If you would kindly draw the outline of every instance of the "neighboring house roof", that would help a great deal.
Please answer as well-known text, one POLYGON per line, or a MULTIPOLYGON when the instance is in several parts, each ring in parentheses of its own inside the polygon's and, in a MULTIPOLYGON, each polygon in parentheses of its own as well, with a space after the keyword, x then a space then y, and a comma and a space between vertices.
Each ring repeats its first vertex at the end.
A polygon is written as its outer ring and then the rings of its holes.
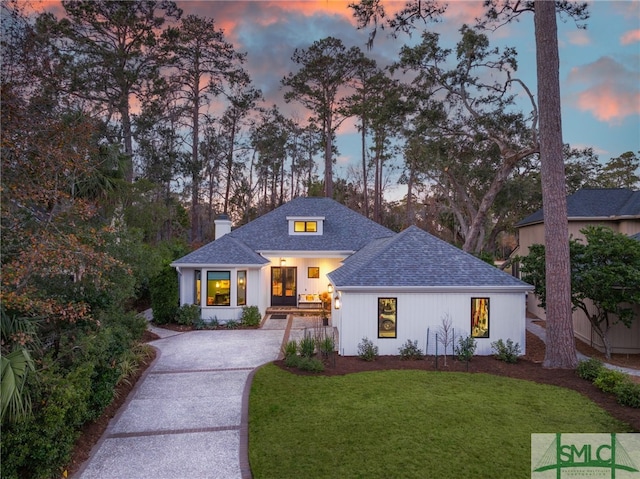
POLYGON ((533 290, 533 287, 487 263, 424 231, 415 226, 411 226, 402 232, 390 238, 380 239, 373 242, 345 260, 343 265, 327 275, 337 288, 377 287, 456 288, 517 289, 523 291, 533 290))
POLYGON ((191 264, 264 264, 269 262, 257 253, 264 252, 279 252, 288 253, 316 251, 321 252, 334 251, 344 253, 351 253, 360 249, 374 239, 393 236, 395 233, 330 198, 312 197, 298 197, 274 210, 246 224, 176 261, 172 264, 177 266, 191 264), (322 235, 290 235, 288 217, 324 217, 322 235))
MULTIPOLYGON (((569 220, 576 219, 620 219, 632 217, 640 218, 640 192, 624 188, 615 189, 582 189, 567 197, 567 211, 569 220)), ((544 222, 543 208, 515 224, 518 227, 544 222)))
POLYGON ((638 234, 635 234, 631 236, 630 237, 635 240, 640 241, 640 233, 636 233, 638 234))

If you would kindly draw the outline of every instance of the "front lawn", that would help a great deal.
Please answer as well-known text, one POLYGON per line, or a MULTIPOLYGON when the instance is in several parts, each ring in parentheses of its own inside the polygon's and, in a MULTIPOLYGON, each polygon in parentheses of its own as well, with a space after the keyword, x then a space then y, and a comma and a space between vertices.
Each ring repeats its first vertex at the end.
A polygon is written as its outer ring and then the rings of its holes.
POLYGON ((409 370, 368 372, 339 376, 303 376, 292 374, 270 364, 256 372, 251 389, 249 423, 249 456, 254 479, 317 478, 483 478, 530 478, 530 433, 625 432, 630 430, 580 394, 563 388, 485 374, 446 373, 409 370))

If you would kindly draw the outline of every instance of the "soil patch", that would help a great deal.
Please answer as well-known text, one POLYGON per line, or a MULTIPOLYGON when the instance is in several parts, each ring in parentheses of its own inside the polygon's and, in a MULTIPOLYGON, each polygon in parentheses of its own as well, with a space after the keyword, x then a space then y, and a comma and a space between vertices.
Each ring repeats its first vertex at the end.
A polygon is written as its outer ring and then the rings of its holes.
POLYGON ((398 356, 381 356, 374 361, 368 362, 356 357, 335 356, 335 361, 328 361, 324 373, 312 373, 286 367, 283 360, 275 361, 278 366, 295 374, 312 375, 319 374, 330 375, 341 375, 358 372, 398 369, 414 369, 430 371, 448 371, 493 374, 558 386, 574 390, 589 398, 616 418, 630 425, 635 431, 640 432, 640 410, 618 404, 614 396, 601 391, 590 382, 579 377, 574 370, 546 369, 542 367, 545 351, 545 343, 532 333, 527 332, 526 343, 527 353, 515 364, 508 364, 489 356, 474 356, 468 364, 448 357, 446 367, 442 357, 438 358, 437 370, 434 356, 430 356, 423 360, 403 360, 398 356))

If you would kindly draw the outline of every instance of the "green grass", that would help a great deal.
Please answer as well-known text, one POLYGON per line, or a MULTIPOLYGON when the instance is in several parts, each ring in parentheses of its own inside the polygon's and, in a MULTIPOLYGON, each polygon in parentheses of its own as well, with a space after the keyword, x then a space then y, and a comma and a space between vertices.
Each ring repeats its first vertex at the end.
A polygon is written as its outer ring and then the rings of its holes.
POLYGON ((253 381, 250 400, 249 455, 254 479, 386 478, 530 478, 530 433, 625 432, 631 430, 580 394, 563 388, 491 375, 416 371, 389 371, 360 373, 343 376, 297 376, 272 365, 267 365, 257 372, 253 381))

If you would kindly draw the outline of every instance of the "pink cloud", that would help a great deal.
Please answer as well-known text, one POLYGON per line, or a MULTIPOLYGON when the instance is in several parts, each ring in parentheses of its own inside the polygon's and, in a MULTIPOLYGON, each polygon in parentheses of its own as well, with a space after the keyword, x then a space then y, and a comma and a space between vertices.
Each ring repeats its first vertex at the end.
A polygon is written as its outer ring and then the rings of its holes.
POLYGON ((590 45, 592 42, 588 34, 585 30, 577 30, 566 33, 569 39, 569 43, 573 45, 584 46, 590 45))
POLYGON ((633 43, 640 42, 640 29, 635 29, 637 30, 632 30, 625 33, 620 39, 621 46, 622 45, 628 45, 633 43))
POLYGON ((636 91, 620 91, 615 84, 597 85, 596 86, 578 94, 576 103, 580 110, 591 112, 598 120, 614 124, 618 124, 626 117, 640 114, 640 92, 636 91))
POLYGON ((571 95, 578 110, 590 112, 598 120, 614 124, 619 124, 627 117, 640 114, 640 89, 638 85, 638 73, 609 57, 602 57, 593 63, 572 69, 568 77, 568 86, 573 89, 578 85, 584 85, 583 90, 571 95))

